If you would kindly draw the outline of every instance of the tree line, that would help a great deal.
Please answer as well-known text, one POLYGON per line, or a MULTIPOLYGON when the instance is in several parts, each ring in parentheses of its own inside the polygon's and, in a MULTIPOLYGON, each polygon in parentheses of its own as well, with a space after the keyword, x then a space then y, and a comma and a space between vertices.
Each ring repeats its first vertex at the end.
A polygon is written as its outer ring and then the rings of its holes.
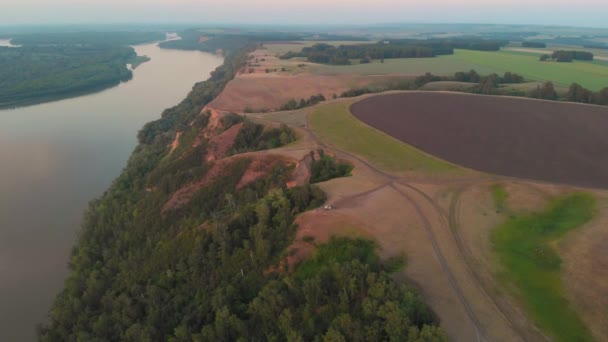
POLYGON ((523 41, 522 43, 522 47, 531 48, 546 48, 548 44, 541 42, 527 41, 523 41))
POLYGON ((294 99, 291 99, 286 103, 280 107, 281 111, 301 109, 306 107, 315 105, 321 102, 326 101, 326 99, 323 94, 317 94, 319 95, 314 95, 307 99, 300 99, 299 102, 294 99))
POLYGON ((348 65, 352 63, 351 60, 358 60, 362 63, 368 63, 374 60, 380 60, 382 63, 385 59, 404 58, 430 58, 442 55, 449 55, 454 53, 454 49, 463 49, 487 51, 496 51, 507 42, 491 40, 471 39, 437 40, 433 39, 428 40, 397 40, 383 41, 373 44, 343 45, 338 46, 322 43, 316 44, 311 47, 305 47, 299 52, 289 52, 281 56, 282 59, 289 59, 297 57, 301 57, 305 58, 310 62, 335 65, 348 65))
POLYGON ((575 51, 557 50, 559 51, 554 51, 551 55, 547 54, 540 55, 540 61, 545 61, 552 60, 558 62, 571 62, 575 60, 588 61, 592 61, 594 58, 594 54, 590 52, 584 51, 575 51))
POLYGON ((444 81, 453 81, 457 82, 470 83, 472 87, 456 89, 458 91, 488 95, 503 95, 518 96, 550 100, 554 100, 601 105, 608 105, 608 87, 595 92, 591 90, 587 89, 576 83, 571 84, 568 91, 562 95, 558 94, 553 82, 548 81, 538 85, 530 91, 509 89, 504 91, 504 85, 525 83, 526 79, 522 76, 518 74, 510 72, 505 72, 502 76, 497 74, 481 75, 474 70, 468 72, 458 72, 451 76, 440 76, 429 73, 416 77, 411 83, 402 83, 373 89, 368 87, 350 89, 342 93, 340 97, 356 97, 364 94, 380 92, 390 90, 414 90, 423 88, 428 83, 444 81))
POLYGON ((155 42, 160 41, 165 39, 165 33, 161 31, 157 32, 135 31, 118 31, 114 32, 67 32, 17 34, 12 37, 12 43, 16 45, 33 45, 40 46, 63 45, 103 45, 120 46, 135 45, 155 42))
POLYGON ((347 35, 299 33, 266 32, 234 33, 211 33, 196 29, 189 29, 178 32, 181 39, 163 42, 158 45, 162 48, 188 50, 198 50, 213 53, 220 51, 230 51, 234 52, 239 50, 245 46, 263 45, 265 43, 299 41, 333 40, 346 41, 356 41, 367 40, 366 38, 347 35), (205 36, 205 40, 200 38, 205 36))

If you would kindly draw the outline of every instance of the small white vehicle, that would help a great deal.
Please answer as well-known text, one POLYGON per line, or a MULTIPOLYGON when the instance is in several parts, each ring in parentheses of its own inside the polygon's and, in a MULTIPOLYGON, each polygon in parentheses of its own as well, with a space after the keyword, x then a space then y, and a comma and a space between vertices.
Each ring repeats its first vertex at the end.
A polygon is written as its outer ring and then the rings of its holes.
POLYGON ((331 210, 335 208, 329 205, 326 205, 322 208, 325 210, 331 210))

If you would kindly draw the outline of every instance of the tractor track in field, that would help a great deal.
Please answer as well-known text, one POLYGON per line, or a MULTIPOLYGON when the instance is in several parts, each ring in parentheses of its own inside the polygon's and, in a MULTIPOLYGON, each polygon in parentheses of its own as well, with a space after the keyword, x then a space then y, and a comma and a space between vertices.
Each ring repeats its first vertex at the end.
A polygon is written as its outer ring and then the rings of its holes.
POLYGON ((327 149, 334 153, 339 158, 355 160, 362 164, 370 170, 376 175, 386 180, 387 182, 371 190, 345 198, 340 201, 342 203, 364 196, 387 186, 392 188, 414 208, 420 220, 431 243, 433 251, 441 267, 447 278, 451 288, 457 296, 474 328, 476 332, 478 341, 486 341, 481 324, 464 293, 453 274, 441 249, 434 233, 432 225, 428 217, 417 202, 408 194, 404 191, 398 188, 395 184, 404 186, 414 191, 424 198, 434 209, 440 217, 441 221, 447 220, 448 215, 428 194, 411 184, 404 178, 383 171, 374 166, 366 160, 360 157, 327 144, 322 141, 311 128, 310 121, 310 111, 306 115, 306 125, 304 129, 311 137, 314 143, 323 149, 327 149))
POLYGON ((452 291, 461 305, 477 336, 477 341, 485 341, 490 340, 473 306, 460 285, 443 251, 435 230, 444 229, 449 236, 445 242, 453 247, 467 273, 466 277, 471 280, 473 285, 482 295, 518 337, 522 340, 527 334, 510 319, 501 306, 489 293, 479 274, 475 272, 471 258, 458 231, 459 222, 458 211, 462 194, 472 187, 478 185, 488 185, 505 181, 517 183, 533 189, 544 197, 548 197, 548 193, 531 183, 549 183, 544 181, 520 179, 512 177, 480 173, 471 177, 454 179, 439 179, 435 177, 407 177, 386 172, 373 165, 364 158, 322 141, 320 137, 313 131, 310 121, 310 117, 315 107, 310 107, 305 113, 305 124, 297 127, 309 136, 312 147, 297 147, 281 149, 286 152, 295 152, 319 149, 323 149, 334 154, 336 158, 357 163, 369 170, 374 176, 379 178, 380 183, 368 190, 341 198, 329 204, 338 208, 346 208, 356 204, 358 200, 387 187, 394 191, 407 203, 413 208, 431 244, 432 251, 452 291), (426 192, 415 185, 446 185, 456 188, 449 203, 449 208, 444 208, 426 192), (435 216, 440 223, 433 225, 431 218, 435 216), (422 205, 428 205, 429 209, 423 209, 422 205))
POLYGON ((465 268, 469 278, 473 284, 512 330, 523 340, 526 335, 508 316, 500 305, 488 292, 479 274, 475 272, 471 258, 458 231, 459 224, 458 213, 461 196, 470 188, 477 185, 487 185, 504 181, 514 182, 528 187, 538 192, 544 197, 549 196, 546 192, 525 179, 481 173, 473 177, 454 179, 441 179, 426 177, 406 177, 394 174, 381 170, 363 158, 322 141, 312 129, 310 119, 313 107, 305 113, 305 127, 298 127, 308 135, 315 146, 311 148, 287 148, 282 151, 301 151, 317 149, 324 149, 334 154, 337 158, 358 163, 366 168, 375 176, 382 180, 380 184, 368 190, 339 199, 330 204, 338 208, 350 206, 358 200, 387 187, 391 188, 413 208, 431 244, 433 254, 435 255, 440 267, 447 279, 448 283, 464 310, 476 333, 478 341, 487 341, 488 337, 471 303, 460 286, 440 245, 434 229, 445 229, 449 236, 447 243, 453 245, 465 268), (449 208, 445 209, 427 193, 413 184, 446 185, 457 187, 450 201, 449 208), (439 227, 434 227, 430 218, 428 211, 423 210, 421 200, 432 208, 432 215, 436 215, 440 223, 439 227), (420 199, 414 198, 415 193, 420 199))

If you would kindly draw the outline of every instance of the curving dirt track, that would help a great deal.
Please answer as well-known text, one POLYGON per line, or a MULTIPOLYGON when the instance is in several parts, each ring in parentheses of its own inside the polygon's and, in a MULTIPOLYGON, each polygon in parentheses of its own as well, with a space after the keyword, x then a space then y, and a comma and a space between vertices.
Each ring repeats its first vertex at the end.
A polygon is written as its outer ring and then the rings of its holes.
POLYGON ((396 138, 438 157, 476 170, 508 176, 596 188, 608 188, 608 107, 584 105, 517 98, 438 92, 407 92, 369 97, 352 105, 351 110, 354 116, 366 123, 396 138))

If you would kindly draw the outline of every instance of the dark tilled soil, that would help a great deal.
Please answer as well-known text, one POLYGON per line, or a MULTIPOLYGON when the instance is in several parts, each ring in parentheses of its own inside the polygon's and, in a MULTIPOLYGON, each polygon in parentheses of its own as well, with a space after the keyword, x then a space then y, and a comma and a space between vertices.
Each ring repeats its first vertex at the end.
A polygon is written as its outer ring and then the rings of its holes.
POLYGON ((481 171, 508 176, 589 187, 608 188, 608 107, 592 106, 567 103, 514 98, 451 93, 423 92, 413 92, 375 96, 355 103, 351 108, 353 114, 362 121, 422 150, 448 161, 481 171))

